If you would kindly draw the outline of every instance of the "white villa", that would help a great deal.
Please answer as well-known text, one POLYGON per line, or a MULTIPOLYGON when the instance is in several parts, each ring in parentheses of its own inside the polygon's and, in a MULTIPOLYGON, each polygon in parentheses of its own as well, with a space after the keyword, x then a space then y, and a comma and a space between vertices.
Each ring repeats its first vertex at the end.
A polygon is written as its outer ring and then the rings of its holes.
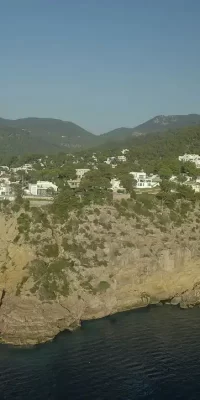
POLYGON ((116 166, 118 164, 114 164, 117 160, 121 162, 126 162, 127 159, 125 155, 118 155, 120 156, 115 156, 109 157, 103 162, 109 165, 111 164, 116 166))
POLYGON ((82 179, 85 174, 90 171, 90 169, 84 168, 82 169, 76 169, 76 175, 78 179, 82 179))
POLYGON ((21 170, 23 170, 27 173, 29 173, 27 172, 33 170, 33 168, 32 164, 23 164, 25 165, 15 168, 11 168, 11 172, 12 171, 15 173, 21 170))
POLYGON ((178 157, 179 161, 186 162, 191 162, 195 163, 196 167, 199 168, 200 168, 200 156, 196 154, 187 154, 187 153, 182 156, 180 156, 178 157))
POLYGON ((0 183, 0 196, 7 196, 11 193, 11 189, 10 185, 9 185, 5 183, 0 183))
POLYGON ((103 162, 109 165, 110 164, 115 161, 116 161, 116 157, 109 157, 103 162))
POLYGON ((126 162, 127 159, 125 155, 119 155, 121 156, 117 156, 118 161, 122 162, 126 162))
POLYGON ((48 195, 48 193, 49 189, 50 189, 55 192, 57 192, 58 188, 57 185, 53 184, 52 182, 46 181, 37 181, 37 183, 35 184, 29 184, 28 190, 31 195, 36 196, 44 196, 48 195))
POLYGON ((130 173, 133 177, 133 178, 136 182, 137 183, 133 186, 136 188, 154 188, 159 186, 161 180, 158 175, 150 174, 149 176, 143 171, 139 172, 130 172, 130 173))

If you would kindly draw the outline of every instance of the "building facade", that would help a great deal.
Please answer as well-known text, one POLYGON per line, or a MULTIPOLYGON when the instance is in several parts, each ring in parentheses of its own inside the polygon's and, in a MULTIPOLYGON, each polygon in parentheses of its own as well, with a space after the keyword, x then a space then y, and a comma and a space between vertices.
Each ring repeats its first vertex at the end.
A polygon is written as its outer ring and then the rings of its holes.
POLYGON ((28 188, 31 195, 36 196, 47 196, 54 192, 55 193, 57 192, 58 188, 56 185, 51 182, 47 181, 39 181, 35 184, 29 184, 29 186, 28 188))

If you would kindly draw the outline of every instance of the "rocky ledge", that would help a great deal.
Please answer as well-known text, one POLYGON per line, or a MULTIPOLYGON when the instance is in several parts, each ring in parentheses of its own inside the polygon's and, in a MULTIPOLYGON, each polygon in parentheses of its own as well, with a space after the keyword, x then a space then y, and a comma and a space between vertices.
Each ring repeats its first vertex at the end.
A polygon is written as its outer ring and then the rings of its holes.
POLYGON ((165 303, 177 306, 181 308, 189 308, 200 304, 200 283, 197 279, 199 274, 191 273, 177 276, 176 283, 172 288, 173 283, 172 275, 167 274, 158 280, 148 279, 137 287, 130 281, 134 277, 129 277, 130 282, 118 287, 118 290, 114 289, 109 289, 107 293, 99 296, 87 296, 81 298, 76 295, 71 296, 67 299, 63 298, 58 301, 41 301, 33 297, 31 298, 14 296, 5 294, 0 310, 0 333, 2 341, 8 343, 16 345, 33 345, 51 340, 60 332, 66 330, 73 330, 79 327, 82 321, 100 318, 119 312, 136 308, 143 307, 153 304, 165 303), (185 286, 191 286, 188 290, 185 286))

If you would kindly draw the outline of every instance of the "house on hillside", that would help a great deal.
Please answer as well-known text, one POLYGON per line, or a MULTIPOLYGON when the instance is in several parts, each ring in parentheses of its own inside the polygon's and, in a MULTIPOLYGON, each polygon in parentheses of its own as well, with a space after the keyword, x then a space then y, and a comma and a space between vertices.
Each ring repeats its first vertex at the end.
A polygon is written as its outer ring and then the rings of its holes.
POLYGON ((29 184, 28 188, 30 195, 37 196, 48 196, 52 194, 50 193, 56 193, 58 189, 57 185, 53 184, 52 182, 46 181, 37 181, 37 183, 35 184, 29 184))
POLYGON ((85 174, 90 171, 90 169, 84 168, 82 169, 76 169, 76 173, 77 179, 82 179, 85 174))
POLYGON ((122 162, 126 162, 127 159, 125 155, 119 155, 121 156, 117 156, 118 161, 122 162))
POLYGON ((183 155, 178 157, 179 161, 186 162, 190 162, 195 163, 196 167, 196 168, 200 168, 200 156, 196 154, 187 154, 187 153, 183 155))
POLYGON ((133 177, 133 178, 136 182, 134 186, 135 188, 142 189, 150 189, 154 188, 159 187, 161 180, 159 176, 157 175, 152 174, 148 175, 143 171, 139 172, 130 172, 130 173, 133 177))
POLYGON ((68 184, 70 188, 75 189, 79 187, 80 185, 80 181, 82 180, 78 179, 74 180, 71 179, 67 181, 68 184))
POLYGON ((103 162, 109 165, 115 162, 116 161, 116 157, 112 156, 114 157, 109 157, 103 162))
POLYGON ((1 182, 0 185, 0 196, 9 196, 11 193, 12 192, 11 187, 9 184, 1 182))
POLYGON ((123 155, 129 152, 129 149, 123 149, 121 152, 123 155))
POLYGON ((29 170, 30 171, 34 169, 33 168, 32 164, 23 164, 25 165, 15 168, 11 168, 11 171, 15 173, 21 170, 25 171, 27 174, 29 170))

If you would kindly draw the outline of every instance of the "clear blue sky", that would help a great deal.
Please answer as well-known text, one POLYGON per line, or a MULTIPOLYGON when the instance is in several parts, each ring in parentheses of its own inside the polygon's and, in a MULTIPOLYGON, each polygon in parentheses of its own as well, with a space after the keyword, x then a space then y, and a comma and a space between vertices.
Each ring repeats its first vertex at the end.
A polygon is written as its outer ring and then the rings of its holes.
POLYGON ((134 126, 158 114, 171 114, 200 113, 200 0, 0 0, 0 117, 17 118, 30 116, 59 118, 72 121, 95 133, 103 132, 121 126, 134 126))

